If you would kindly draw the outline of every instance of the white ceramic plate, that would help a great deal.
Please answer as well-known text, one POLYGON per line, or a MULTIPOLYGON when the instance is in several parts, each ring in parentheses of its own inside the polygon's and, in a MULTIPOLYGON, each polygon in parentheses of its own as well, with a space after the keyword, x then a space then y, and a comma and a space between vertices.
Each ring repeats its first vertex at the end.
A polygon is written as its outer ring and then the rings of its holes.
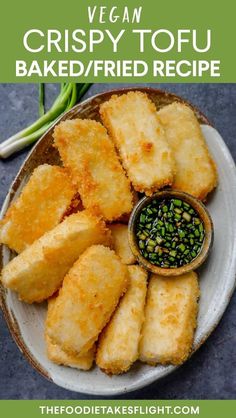
MULTIPOLYGON (((214 245, 208 260, 199 271, 201 292, 198 321, 198 325, 195 336, 193 353, 204 342, 218 323, 226 308, 235 287, 236 259, 236 218, 235 214, 236 202, 236 173, 234 163, 229 151, 219 133, 211 126, 204 124, 202 130, 218 168, 219 184, 216 190, 209 199, 208 208, 213 220, 215 233, 214 245)), ((48 360, 45 351, 44 336, 44 322, 46 310, 46 305, 28 305, 18 301, 14 293, 1 289, 1 298, 2 306, 8 325, 17 344, 35 368, 58 385, 70 390, 95 395, 115 395, 139 389, 172 372, 177 367, 171 366, 161 366, 153 367, 137 362, 128 373, 118 376, 108 377, 95 366, 91 371, 86 372, 55 365, 48 360)), ((21 171, 21 179, 15 182, 2 208, 2 217, 6 210, 13 195, 17 196, 33 168, 40 161, 35 161, 35 152, 34 150, 21 171)), ((41 152, 40 162, 55 162, 57 157, 38 145, 37 153, 41 152)), ((12 255, 7 248, 2 247, 3 266, 12 255)), ((204 120, 204 116, 198 114, 200 120, 204 120)), ((69 117, 74 117, 75 113, 70 112, 69 117)), ((91 99, 84 103, 91 103, 91 99)), ((77 108, 76 115, 80 114, 77 108)))

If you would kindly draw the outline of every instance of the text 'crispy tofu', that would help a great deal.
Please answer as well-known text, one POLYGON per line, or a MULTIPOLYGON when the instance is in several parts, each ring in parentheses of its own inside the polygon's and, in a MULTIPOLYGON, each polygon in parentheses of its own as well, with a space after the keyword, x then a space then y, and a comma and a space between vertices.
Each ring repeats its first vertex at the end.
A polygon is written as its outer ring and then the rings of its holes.
POLYGON ((108 248, 101 245, 96 245, 87 249, 76 262, 66 276, 64 280, 51 315, 47 320, 47 333, 54 344, 58 344, 62 349, 72 354, 84 354, 91 348, 97 339, 99 334, 109 320, 118 303, 120 297, 126 290, 128 283, 128 274, 127 267, 123 265, 118 257, 114 252, 108 248))
POLYGON ((73 185, 66 170, 60 167, 44 164, 35 169, 28 182, 21 192, 20 196, 12 203, 6 214, 0 224, 0 242, 6 244, 18 253, 22 251, 45 233, 53 228, 59 223, 70 204, 72 199, 76 192, 76 188, 73 185))
MULTIPOLYGON (((50 338, 47 334, 47 329, 46 327, 45 334, 46 345, 47 351, 47 355, 50 360, 55 363, 59 365, 70 366, 68 367, 77 368, 83 370, 89 370, 92 366, 94 360, 95 350, 95 345, 86 353, 82 356, 70 354, 62 350, 60 346, 56 344, 53 344, 50 338)), ((47 318, 50 318, 54 306, 56 301, 56 297, 51 297, 48 301, 48 307, 47 318)))
POLYGON ((185 105, 176 102, 164 107, 158 112, 158 116, 165 130, 167 139, 172 150, 176 163, 176 173, 172 187, 179 190, 189 193, 200 199, 204 199, 207 195, 217 184, 217 174, 215 164, 210 154, 204 137, 197 119, 192 109, 185 105))
POLYGON ((54 135, 55 145, 58 149, 62 160, 65 167, 69 169, 72 178, 78 188, 84 207, 91 209, 97 214, 102 215, 105 219, 110 221, 118 218, 122 215, 131 211, 133 198, 130 187, 130 184, 120 163, 113 144, 107 133, 105 128, 99 123, 93 120, 87 120, 75 119, 62 122, 55 128, 54 135))
POLYGON ((110 227, 112 235, 114 249, 116 253, 121 259, 122 263, 129 265, 130 264, 134 264, 136 260, 130 248, 128 240, 128 226, 123 224, 111 224, 110 227))
POLYGON ((175 165, 171 150, 166 139, 164 131, 158 119, 155 106, 144 93, 136 91, 127 93, 120 96, 112 96, 110 100, 102 104, 100 108, 100 112, 102 120, 113 140, 119 152, 123 165, 134 188, 140 192, 145 192, 148 196, 160 188, 172 184, 175 165))
POLYGON ((83 211, 68 217, 60 224, 37 240, 29 247, 11 261, 3 268, 1 279, 4 286, 17 292, 21 300, 29 303, 42 301, 52 295, 60 286, 65 275, 84 250, 93 244, 102 243, 106 245, 110 243, 110 230, 107 230, 104 223, 95 216, 86 211, 83 211))
POLYGON ((127 371, 130 367, 137 359, 141 328, 144 318, 144 311, 147 282, 147 272, 138 266, 129 266, 128 269, 130 279, 130 283, 127 291, 121 300, 119 305, 109 323, 100 336, 97 350, 96 361, 97 365, 104 371, 109 374, 119 374, 127 371))
POLYGON ((140 345, 140 359, 144 362, 154 365, 158 363, 164 364, 169 363, 177 365, 183 363, 187 358, 191 351, 196 324, 198 308, 199 289, 197 277, 196 273, 191 272, 184 275, 173 277, 165 277, 152 275, 149 283, 147 295, 147 301, 145 311, 145 318, 140 345))

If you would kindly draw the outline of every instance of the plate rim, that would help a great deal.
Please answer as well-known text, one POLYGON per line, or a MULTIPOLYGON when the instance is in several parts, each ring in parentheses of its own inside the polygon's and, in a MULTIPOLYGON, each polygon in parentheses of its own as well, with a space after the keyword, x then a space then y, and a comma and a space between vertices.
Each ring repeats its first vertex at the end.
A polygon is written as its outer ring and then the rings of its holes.
MULTIPOLYGON (((7 325, 11 335, 17 346, 33 368, 48 380, 67 390, 89 395, 108 396, 120 395, 135 391, 163 378, 178 369, 181 366, 175 366, 169 365, 166 369, 162 371, 161 376, 157 377, 153 376, 143 377, 142 382, 132 384, 128 387, 121 389, 110 388, 99 390, 94 389, 88 390, 79 390, 70 388, 60 379, 54 379, 49 373, 38 361, 30 351, 23 338, 20 332, 18 323, 12 311, 10 311, 7 305, 6 296, 7 291, 0 282, 0 305, 7 325)), ((18 171, 9 188, 9 190, 3 203, 0 214, 1 220, 10 204, 15 192, 20 174, 23 168, 44 138, 54 127, 57 123, 68 118, 68 115, 72 115, 83 105, 97 98, 105 97, 109 95, 126 93, 130 91, 141 91, 145 93, 157 93, 171 97, 172 99, 186 104, 192 108, 197 116, 201 125, 205 125, 213 128, 217 131, 203 112, 182 97, 167 91, 150 87, 123 87, 125 88, 112 89, 93 95, 76 105, 74 107, 57 118, 55 122, 40 138, 30 151, 22 163, 18 171)), ((221 308, 214 320, 214 323, 209 330, 194 347, 189 358, 200 348, 218 325, 228 305, 236 287, 236 253, 235 258, 232 262, 232 271, 227 274, 232 275, 231 285, 227 292, 224 303, 221 304, 221 308)), ((219 134, 221 146, 224 150, 224 154, 228 160, 231 166, 235 168, 235 162, 227 145, 219 134)), ((2 269, 3 263, 3 249, 4 245, 0 245, 0 269, 2 269)), ((235 185, 236 183, 236 169, 235 171, 235 185)))

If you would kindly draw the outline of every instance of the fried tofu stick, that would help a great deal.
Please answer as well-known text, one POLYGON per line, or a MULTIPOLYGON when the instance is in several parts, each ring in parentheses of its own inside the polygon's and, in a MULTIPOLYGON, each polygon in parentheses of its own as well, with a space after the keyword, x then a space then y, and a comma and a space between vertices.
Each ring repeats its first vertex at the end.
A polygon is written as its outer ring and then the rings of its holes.
POLYGON ((126 293, 123 297, 118 307, 109 323, 100 336, 98 346, 96 360, 97 365, 104 371, 109 374, 119 374, 127 371, 138 358, 138 350, 141 328, 144 318, 144 311, 147 283, 147 272, 138 266, 129 266, 128 268, 130 279, 130 284, 126 293))
POLYGON ((201 128, 195 115, 191 108, 183 104, 175 102, 173 104, 163 107, 157 114, 165 130, 167 139, 173 152, 174 157, 176 161, 176 175, 173 183, 172 188, 187 192, 202 200, 206 197, 209 192, 217 185, 217 174, 215 164, 210 154, 204 137, 202 133, 201 128))
POLYGON ((152 275, 149 283, 147 295, 147 302, 145 312, 145 318, 140 345, 140 360, 153 366, 158 363, 165 364, 169 363, 177 365, 183 363, 187 358, 191 351, 196 323, 198 309, 199 287, 196 273, 192 272, 176 277, 165 277, 152 275))
POLYGON ((99 334, 109 320, 118 303, 120 297, 126 290, 128 283, 128 276, 127 267, 123 265, 118 257, 114 252, 108 248, 101 245, 96 245, 87 249, 75 263, 66 276, 64 280, 51 315, 47 320, 46 326, 48 335, 54 344, 58 344, 62 349, 70 354, 84 355, 93 345, 97 339, 99 334))
MULTIPOLYGON (((95 345, 86 353, 82 356, 75 355, 69 354, 61 349, 59 345, 53 344, 50 338, 47 334, 47 328, 45 331, 45 338, 46 342, 47 354, 48 358, 53 362, 59 365, 70 366, 68 367, 77 368, 83 370, 89 370, 92 366, 94 360, 95 350, 95 345)), ((56 297, 51 297, 48 301, 48 305, 47 318, 50 318, 53 309, 56 301, 56 297)))
POLYGON ((24 187, 20 195, 11 205, 0 224, 0 242, 6 244, 12 249, 19 253, 41 236, 46 232, 54 228, 59 223, 70 204, 77 190, 73 185, 66 170, 60 167, 44 164, 36 168, 33 172, 28 182, 24 187))
POLYGON ((46 233, 29 247, 11 261, 3 268, 1 278, 3 285, 8 288, 17 292, 21 300, 30 303, 43 301, 52 295, 60 286, 65 275, 82 252, 87 248, 93 244, 102 243, 106 245, 110 243, 110 230, 106 229, 105 224, 87 211, 83 211, 68 217, 61 223, 52 230, 46 233))
POLYGON ((135 262, 135 258, 130 248, 128 240, 128 226, 123 224, 111 224, 110 227, 112 235, 113 241, 114 249, 116 253, 121 259, 122 263, 127 265, 136 263, 135 262))
POLYGON ((174 170, 174 161, 171 150, 166 139, 164 131, 158 119, 155 106, 144 93, 136 91, 127 93, 120 96, 112 96, 110 100, 102 104, 100 108, 100 112, 102 120, 112 138, 119 153, 124 167, 135 190, 150 195, 157 190, 167 185, 171 185, 173 180, 174 170))
POLYGON ((118 218, 122 215, 131 211, 133 204, 133 198, 130 187, 130 184, 120 163, 113 144, 107 133, 105 128, 99 123, 93 120, 87 120, 75 119, 62 122, 55 128, 54 133, 55 145, 58 149, 62 160, 65 167, 69 169, 72 178, 78 189, 84 207, 92 210, 97 214, 102 215, 105 219, 110 221, 118 218))
POLYGON ((68 366, 69 367, 87 371, 88 370, 92 367, 94 360, 95 349, 95 345, 86 353, 84 355, 80 356, 74 354, 70 354, 62 350, 59 345, 55 344, 53 344, 50 338, 46 335, 47 355, 49 359, 50 360, 54 363, 60 365, 68 366))

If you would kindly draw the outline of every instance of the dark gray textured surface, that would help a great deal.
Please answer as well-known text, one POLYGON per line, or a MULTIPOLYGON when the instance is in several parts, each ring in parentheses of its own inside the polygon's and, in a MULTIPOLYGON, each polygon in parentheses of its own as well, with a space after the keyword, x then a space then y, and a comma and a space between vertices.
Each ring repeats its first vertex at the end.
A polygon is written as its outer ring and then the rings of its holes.
MULTIPOLYGON (((236 295, 234 295, 220 324, 207 341, 189 361, 172 375, 141 390, 129 394, 119 398, 136 399, 236 399, 236 295)), ((17 348, 10 335, 4 320, 1 314, 0 367, 0 399, 90 399, 91 397, 67 391, 47 381, 32 368, 17 348)), ((153 85, 149 86, 165 89, 182 96, 200 108, 222 135, 235 160, 236 158, 236 84, 171 84, 153 85)), ((27 125, 37 117, 37 87, 32 84, 25 85, 7 84, 0 84, 0 142, 27 125)), ((5 161, 0 161, 0 205, 2 204, 11 182, 28 152, 27 150, 5 161)), ((92 95, 119 86, 114 84, 94 84, 86 96, 92 95)), ((49 102, 57 90, 57 85, 47 85, 48 96, 49 102)))

